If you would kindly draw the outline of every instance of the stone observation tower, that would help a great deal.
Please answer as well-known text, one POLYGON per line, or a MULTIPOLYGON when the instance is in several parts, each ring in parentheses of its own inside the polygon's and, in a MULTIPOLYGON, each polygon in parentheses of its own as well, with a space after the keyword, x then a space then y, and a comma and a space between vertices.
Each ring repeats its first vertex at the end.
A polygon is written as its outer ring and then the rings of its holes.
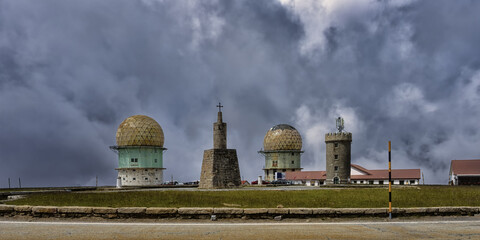
POLYGON ((237 187, 241 185, 241 181, 238 161, 236 149, 227 149, 227 125, 223 122, 221 108, 223 107, 220 103, 217 106, 219 109, 217 120, 213 125, 213 149, 205 150, 204 153, 200 179, 199 188, 226 188, 237 187))
POLYGON ((141 115, 137 115, 126 118, 119 126, 116 135, 116 139, 117 145, 109 147, 118 153, 118 169, 117 187, 126 186, 152 186, 162 184, 163 180, 163 151, 167 149, 163 147, 164 141, 164 135, 161 126, 153 119, 147 116, 141 115))
POLYGON ((351 150, 352 134, 348 132, 343 132, 344 126, 344 122, 343 118, 339 117, 336 121, 337 128, 338 132, 332 133, 328 133, 325 135, 326 151, 326 184, 350 184, 351 164, 351 150))
POLYGON ((264 150, 259 151, 259 153, 265 156, 265 165, 264 169, 265 175, 265 180, 271 181, 285 178, 285 173, 288 172, 301 171, 301 155, 304 151, 301 151, 302 145, 302 138, 298 131, 292 126, 285 124, 279 124, 269 129, 264 138, 264 150))

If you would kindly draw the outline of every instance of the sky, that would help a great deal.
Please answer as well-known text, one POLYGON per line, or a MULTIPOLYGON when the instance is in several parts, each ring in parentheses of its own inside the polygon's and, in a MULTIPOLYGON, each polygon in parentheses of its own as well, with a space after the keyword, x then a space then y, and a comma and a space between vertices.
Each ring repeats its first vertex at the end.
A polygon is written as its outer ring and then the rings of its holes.
POLYGON ((302 134, 303 144, 302 167, 306 170, 325 170, 325 134, 335 131, 335 117, 345 118, 345 130, 353 133, 352 162, 368 169, 386 169, 388 165, 388 141, 392 141, 392 168, 420 168, 427 184, 447 184, 451 159, 480 159, 480 27, 480 1, 406 0, 393 1, 353 0, 246 0, 232 1, 210 0, 195 1, 157 0, 88 0, 76 1, 54 0, 0 0, 0 188, 8 187, 8 177, 17 186, 20 177, 23 186, 93 186, 98 176, 99 185, 115 185, 118 162, 116 154, 109 147, 115 144, 115 134, 120 123, 129 116, 140 114, 152 117, 162 126, 165 135, 164 180, 193 181, 200 178, 203 151, 213 147, 212 124, 216 121, 218 101, 224 105, 223 118, 228 126, 228 148, 237 149, 242 179, 253 180, 263 174, 264 160, 258 152, 263 146, 263 139, 269 128, 282 123, 293 125, 302 134))

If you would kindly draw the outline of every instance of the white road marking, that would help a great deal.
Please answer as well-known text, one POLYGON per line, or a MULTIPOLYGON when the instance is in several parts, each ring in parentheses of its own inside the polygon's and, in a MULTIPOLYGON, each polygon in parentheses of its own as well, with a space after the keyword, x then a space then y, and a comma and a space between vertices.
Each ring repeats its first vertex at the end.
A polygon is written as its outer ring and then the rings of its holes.
POLYGON ((336 222, 322 223, 318 222, 314 223, 212 223, 145 223, 121 223, 89 222, 39 222, 17 221, 0 221, 0 225, 3 224, 22 224, 45 225, 95 225, 128 226, 284 226, 307 225, 378 225, 401 224, 449 224, 456 223, 460 224, 473 223, 479 223, 480 225, 480 220, 470 221, 420 221, 398 222, 336 222))

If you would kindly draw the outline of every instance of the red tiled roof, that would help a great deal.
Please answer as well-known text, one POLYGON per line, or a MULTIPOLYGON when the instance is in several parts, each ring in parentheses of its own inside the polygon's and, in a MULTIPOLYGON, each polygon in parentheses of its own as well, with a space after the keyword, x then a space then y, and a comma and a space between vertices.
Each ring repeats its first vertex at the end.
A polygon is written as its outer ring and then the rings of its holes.
POLYGON ((366 173, 367 174, 372 174, 369 172, 370 171, 366 169, 359 165, 355 164, 351 164, 351 167, 353 167, 357 169, 366 173))
MULTIPOLYGON (((392 169, 392 179, 421 179, 420 175, 421 175, 420 169, 392 169)), ((388 180, 389 176, 388 175, 388 170, 368 170, 370 174, 371 175, 353 175, 351 176, 351 180, 383 180, 388 180)))
MULTIPOLYGON (((326 180, 326 171, 297 171, 295 172, 286 172, 285 179, 290 180, 326 180)), ((388 170, 368 170, 360 166, 355 164, 351 164, 352 166, 368 173, 370 175, 351 175, 351 180, 388 180, 388 170)), ((392 172, 392 179, 421 179, 421 173, 420 169, 393 169, 392 172)))
POLYGON ((451 172, 452 172, 456 175, 463 175, 461 174, 470 175, 480 175, 480 159, 475 159, 473 160, 452 160, 451 163, 451 172))
POLYGON ((324 180, 326 179, 326 171, 297 171, 293 172, 286 172, 285 177, 285 179, 290 180, 309 180, 313 179, 324 180))

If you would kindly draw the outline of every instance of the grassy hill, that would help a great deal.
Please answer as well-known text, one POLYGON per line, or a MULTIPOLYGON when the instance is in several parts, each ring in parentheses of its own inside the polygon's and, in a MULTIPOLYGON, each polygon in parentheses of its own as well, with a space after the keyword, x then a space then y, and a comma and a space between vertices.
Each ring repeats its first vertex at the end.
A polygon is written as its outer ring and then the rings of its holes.
MULTIPOLYGON (((231 191, 182 191, 174 190, 152 191, 127 191, 111 192, 107 191, 50 193, 33 194, 23 199, 8 202, 8 204, 21 205, 79 206, 129 207, 230 207, 253 208, 274 208, 280 205, 287 207, 305 207, 318 208, 322 207, 337 208, 358 208, 369 207, 376 208, 388 206, 388 188, 345 188, 341 189, 321 188, 316 188, 311 190, 241 190, 231 191)), ((425 207, 448 206, 480 206, 480 186, 417 186, 415 187, 394 187, 393 192, 393 207, 425 207)))

